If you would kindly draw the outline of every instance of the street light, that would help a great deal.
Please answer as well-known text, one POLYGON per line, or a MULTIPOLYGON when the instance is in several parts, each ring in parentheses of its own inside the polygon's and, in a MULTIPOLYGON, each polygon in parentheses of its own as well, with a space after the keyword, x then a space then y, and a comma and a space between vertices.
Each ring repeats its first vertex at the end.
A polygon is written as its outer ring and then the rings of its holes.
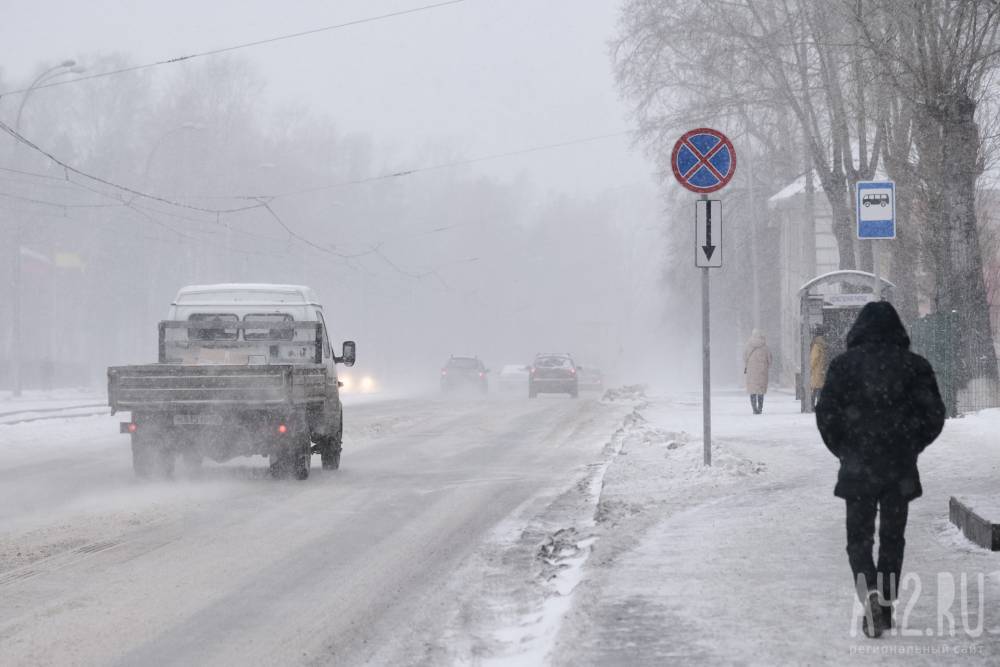
MULTIPOLYGON (((13 245, 14 260, 13 301, 12 363, 13 375, 13 396, 20 397, 23 389, 21 332, 22 309, 21 298, 22 272, 21 249, 23 230, 20 216, 15 225, 15 239, 13 245)), ((84 72, 85 68, 77 65, 76 61, 68 59, 40 73, 26 90, 20 103, 15 123, 15 133, 20 134, 20 126, 25 105, 34 90, 49 79, 71 73, 78 74, 84 72)))

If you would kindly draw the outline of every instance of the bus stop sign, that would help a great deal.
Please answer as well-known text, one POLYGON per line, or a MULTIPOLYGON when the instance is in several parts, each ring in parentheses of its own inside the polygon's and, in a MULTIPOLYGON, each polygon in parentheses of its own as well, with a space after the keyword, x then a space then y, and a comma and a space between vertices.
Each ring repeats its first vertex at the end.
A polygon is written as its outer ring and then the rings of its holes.
POLYGON ((891 181, 859 181, 856 186, 857 200, 857 239, 894 239, 896 235, 895 196, 895 184, 891 181))

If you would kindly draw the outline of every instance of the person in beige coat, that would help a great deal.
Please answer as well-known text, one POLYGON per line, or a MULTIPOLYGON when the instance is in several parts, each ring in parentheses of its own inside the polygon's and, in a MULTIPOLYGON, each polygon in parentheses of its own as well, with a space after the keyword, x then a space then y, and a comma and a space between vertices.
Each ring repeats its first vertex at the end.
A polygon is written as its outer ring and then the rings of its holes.
POLYGON ((764 396, 767 392, 770 368, 772 361, 772 356, 767 346, 764 334, 758 329, 754 329, 744 351, 745 372, 746 388, 750 396, 751 404, 754 414, 762 414, 764 396))
POLYGON ((812 405, 814 409, 819 399, 820 394, 825 382, 826 375, 828 364, 828 348, 823 329, 818 326, 814 331, 814 335, 810 349, 810 385, 812 392, 812 405))

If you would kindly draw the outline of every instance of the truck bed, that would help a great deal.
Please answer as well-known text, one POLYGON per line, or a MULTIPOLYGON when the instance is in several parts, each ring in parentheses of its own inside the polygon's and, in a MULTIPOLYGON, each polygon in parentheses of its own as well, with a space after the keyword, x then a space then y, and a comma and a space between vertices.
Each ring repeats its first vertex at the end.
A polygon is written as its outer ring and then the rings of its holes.
POLYGON ((205 365, 161 364, 110 367, 108 371, 108 396, 112 413, 119 411, 166 411, 178 408, 205 410, 218 409, 261 409, 284 406, 306 406, 312 403, 321 403, 326 399, 327 380, 326 369, 318 364, 205 365))

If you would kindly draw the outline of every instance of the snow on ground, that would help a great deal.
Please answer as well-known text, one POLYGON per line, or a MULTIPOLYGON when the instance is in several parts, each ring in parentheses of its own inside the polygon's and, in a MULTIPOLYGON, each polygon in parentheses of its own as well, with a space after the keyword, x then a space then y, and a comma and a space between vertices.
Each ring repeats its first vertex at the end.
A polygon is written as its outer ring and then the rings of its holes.
POLYGON ((713 468, 702 467, 700 400, 693 396, 655 399, 637 410, 642 415, 605 478, 598 514, 599 531, 585 577, 550 659, 553 664, 662 664, 672 662, 779 664, 839 664, 860 657, 887 661, 937 663, 958 659, 992 665, 1000 658, 1000 557, 966 542, 948 522, 948 497, 953 494, 996 493, 1000 445, 994 437, 1000 424, 1000 410, 949 421, 943 436, 920 459, 926 495, 911 506, 906 557, 899 615, 905 634, 872 641, 862 636, 845 551, 844 502, 831 495, 838 465, 819 439, 812 416, 798 413, 798 403, 786 394, 769 394, 763 416, 752 415, 747 398, 737 392, 715 398, 713 468), (961 613, 962 572, 970 577, 968 614, 961 613), (979 600, 985 605, 985 628, 979 632, 979 600), (957 631, 952 636, 948 610, 953 614, 957 631))
MULTIPOLYGON (((0 416, 0 573, 121 533, 154 526, 191 512, 201 512, 229 496, 255 493, 255 483, 269 477, 266 462, 261 458, 240 458, 220 466, 206 461, 204 473, 191 476, 179 465, 177 479, 169 482, 137 481, 131 471, 129 437, 119 434, 118 423, 129 418, 128 412, 113 416, 105 414, 66 418, 61 410, 57 413, 40 412, 41 419, 5 424, 0 416)), ((347 425, 352 443, 366 444, 377 438, 396 434, 418 420, 413 410, 373 410, 380 402, 406 404, 398 399, 371 394, 346 397, 344 404, 352 408, 364 406, 361 418, 347 425)), ((27 392, 18 399, 0 400, 0 412, 8 405, 27 406, 33 411, 76 405, 104 398, 84 391, 69 390, 49 393, 27 392)))
MULTIPOLYGON (((768 395, 763 416, 752 415, 747 397, 737 392, 715 395, 713 467, 703 467, 699 395, 647 396, 638 387, 607 392, 604 401, 443 401, 355 397, 349 424, 350 465, 335 476, 318 474, 308 484, 263 482, 267 467, 261 459, 235 461, 171 483, 139 484, 131 477, 127 437, 117 434, 118 415, 53 420, 0 427, 0 585, 25 594, 67 568, 111 581, 117 574, 100 563, 137 557, 128 548, 168 541, 235 557, 225 544, 198 540, 218 529, 239 540, 241 521, 277 521, 303 496, 325 512, 321 525, 336 524, 323 549, 334 549, 347 532, 353 544, 401 539, 413 553, 371 575, 380 582, 408 562, 417 581, 444 576, 418 601, 384 586, 372 588, 330 565, 315 572, 350 589, 350 607, 318 595, 314 612, 343 614, 343 632, 361 620, 348 611, 364 603, 366 624, 397 639, 379 649, 359 638, 348 653, 393 664, 574 665, 698 663, 721 664, 841 664, 849 661, 996 664, 1000 651, 1000 556, 969 543, 947 520, 949 496, 996 500, 1000 458, 1000 409, 949 421, 941 438, 920 459, 925 495, 912 505, 899 617, 908 633, 871 641, 862 637, 844 547, 843 502, 832 495, 837 463, 821 444, 812 416, 799 414, 797 402, 782 392, 768 395), (405 525, 370 532, 365 526, 392 519, 405 525), (227 509, 217 522, 208 521, 217 507, 227 509), (470 526, 483 533, 462 542, 470 526)), ((166 631, 145 648, 180 645, 193 656, 198 652, 166 631)), ((271 539, 260 568, 285 547, 271 539)), ((209 577, 211 560, 200 559, 193 575, 209 577)))
POLYGON ((821 443, 812 415, 802 415, 791 395, 771 392, 762 415, 753 415, 747 397, 737 391, 714 396, 712 468, 702 465, 701 396, 685 395, 645 398, 636 387, 607 393, 605 400, 634 406, 597 460, 574 486, 528 504, 499 527, 466 567, 481 573, 482 584, 465 591, 442 641, 454 663, 484 665, 822 664, 853 662, 997 664, 1000 650, 1000 556, 969 543, 948 521, 949 495, 996 496, 996 480, 1000 471, 1000 409, 948 421, 944 434, 920 459, 926 495, 912 504, 906 560, 898 614, 902 629, 877 641, 863 638, 846 555, 843 501, 832 495, 838 464, 821 443))
MULTIPOLYGON (((131 478, 128 437, 118 433, 117 416, 47 421, 0 428, 0 664, 439 664, 457 661, 448 645, 437 643, 464 592, 474 590, 488 572, 467 568, 481 544, 496 535, 519 536, 523 529, 521 518, 535 516, 572 486, 565 500, 566 526, 595 513, 598 487, 585 482, 577 492, 576 479, 590 480, 612 452, 603 446, 632 407, 564 397, 456 400, 436 396, 356 405, 347 413, 344 468, 334 473, 315 468, 308 482, 265 480, 267 465, 259 458, 206 468, 168 483, 141 483, 131 478)), ((556 576, 573 563, 579 578, 590 543, 556 527, 527 541, 540 571, 556 576)), ((499 588, 520 583, 503 568, 493 583, 499 588)), ((569 592, 575 580, 557 576, 552 590, 569 592)), ((494 622, 491 633, 506 626, 494 622)))
POLYGON ((28 390, 23 392, 21 396, 15 398, 10 391, 0 391, 0 415, 8 413, 39 409, 58 408, 89 404, 107 405, 106 393, 90 388, 68 388, 49 391, 28 390))

